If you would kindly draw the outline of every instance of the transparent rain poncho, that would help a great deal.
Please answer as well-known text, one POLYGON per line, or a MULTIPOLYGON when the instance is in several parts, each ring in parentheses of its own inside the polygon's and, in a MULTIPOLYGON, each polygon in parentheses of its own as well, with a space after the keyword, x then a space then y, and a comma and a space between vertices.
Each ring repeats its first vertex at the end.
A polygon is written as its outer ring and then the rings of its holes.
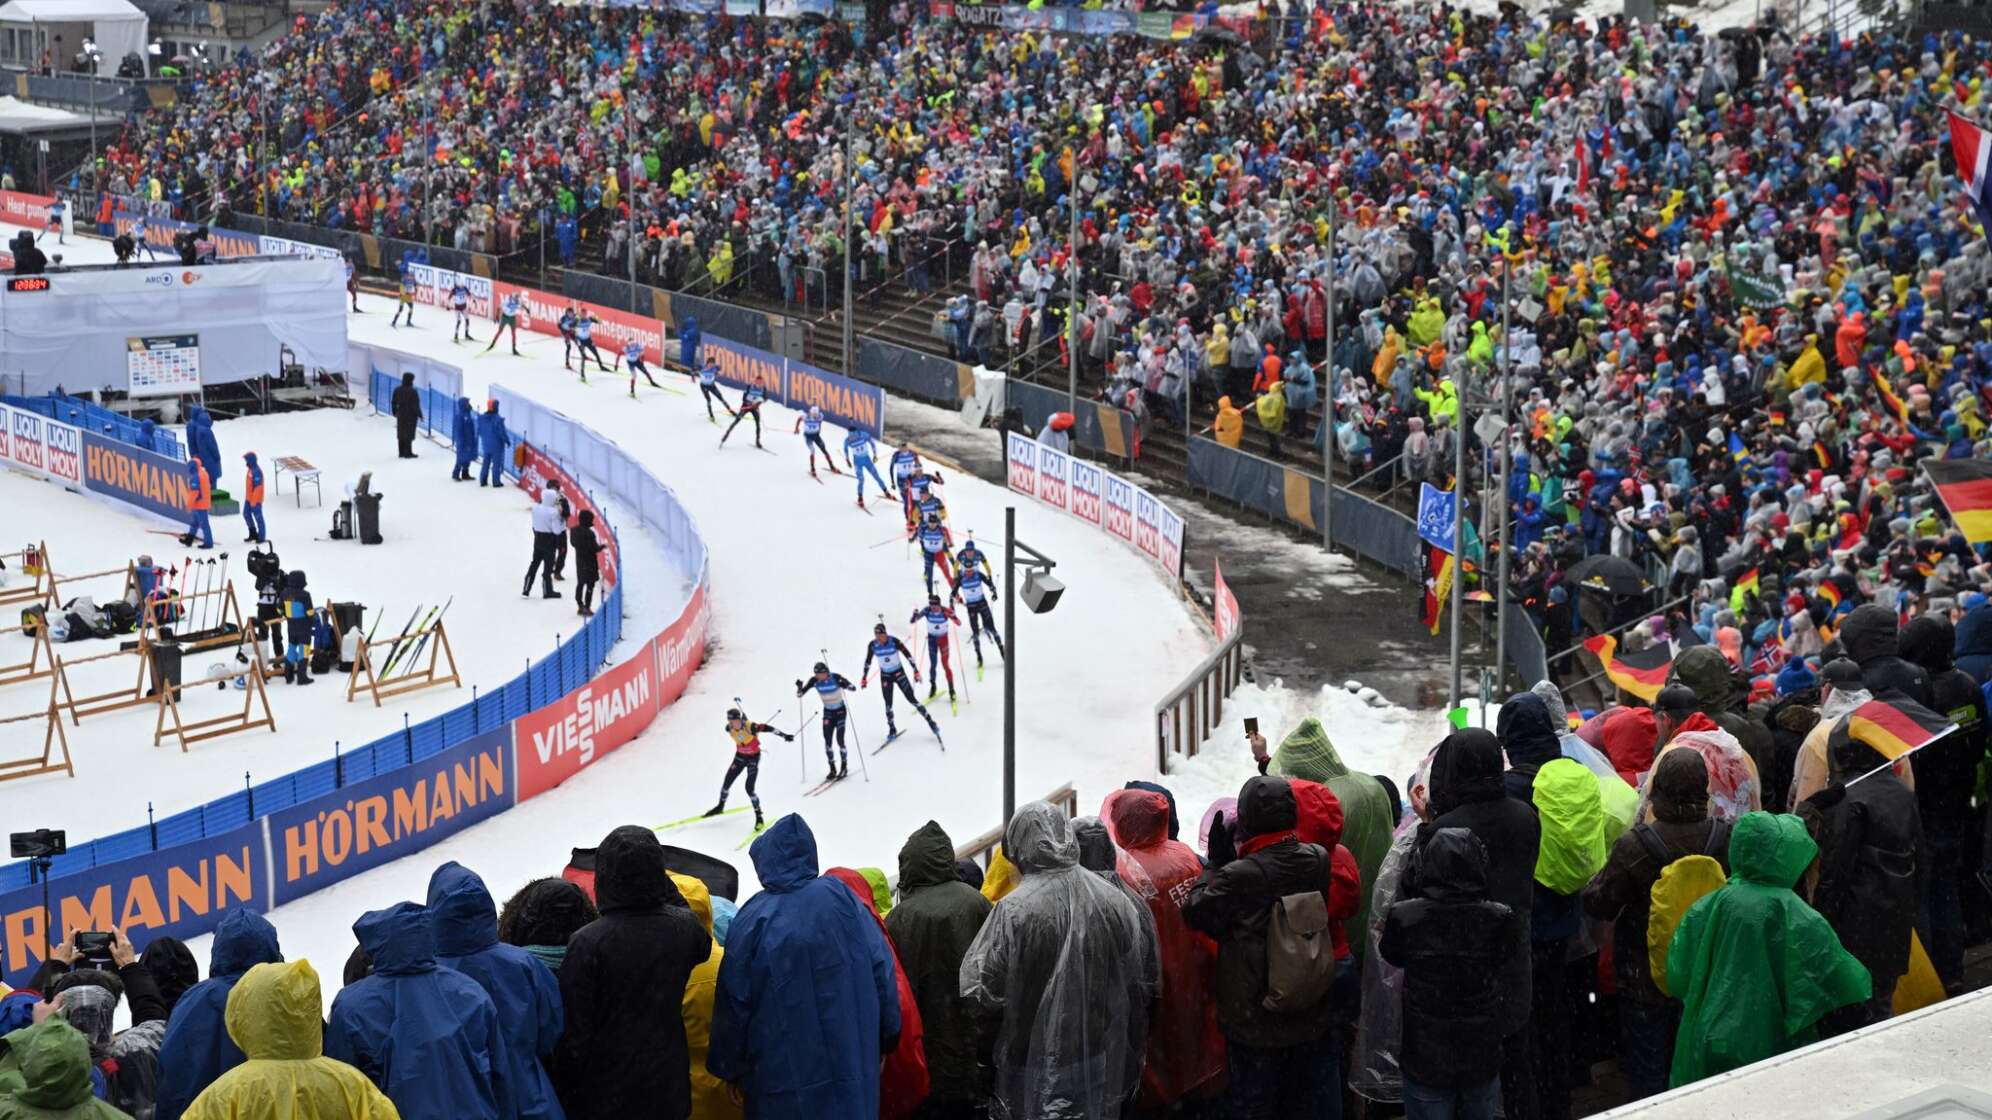
POLYGON ((1018 886, 996 906, 962 962, 960 977, 962 996, 1002 1016, 995 1047, 996 1095, 990 1110, 991 1120, 1082 1120, 1113 1115, 1137 1085, 1143 1060, 1149 1008, 1159 989, 1157 958, 1146 915, 1127 891, 1078 866, 1078 848, 1064 813, 1041 800, 1020 807, 1005 831, 1005 851, 1023 874, 1018 886))
POLYGON ((1760 780, 1753 763, 1738 740, 1728 732, 1717 729, 1680 732, 1656 755, 1654 766, 1641 790, 1636 820, 1650 823, 1653 819, 1651 807, 1651 772, 1657 771, 1660 758, 1674 750, 1692 750, 1702 755, 1708 770, 1709 815, 1715 819, 1733 823, 1746 813, 1762 809, 1760 780))

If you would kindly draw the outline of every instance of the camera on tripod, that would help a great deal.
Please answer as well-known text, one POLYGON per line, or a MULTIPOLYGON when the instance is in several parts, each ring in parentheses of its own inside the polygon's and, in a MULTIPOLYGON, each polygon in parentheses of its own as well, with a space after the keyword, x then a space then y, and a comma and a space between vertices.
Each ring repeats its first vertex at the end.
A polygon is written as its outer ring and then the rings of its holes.
POLYGON ((12 858, 20 859, 43 860, 66 853, 66 834, 64 830, 38 829, 27 832, 10 833, 10 854, 12 858))

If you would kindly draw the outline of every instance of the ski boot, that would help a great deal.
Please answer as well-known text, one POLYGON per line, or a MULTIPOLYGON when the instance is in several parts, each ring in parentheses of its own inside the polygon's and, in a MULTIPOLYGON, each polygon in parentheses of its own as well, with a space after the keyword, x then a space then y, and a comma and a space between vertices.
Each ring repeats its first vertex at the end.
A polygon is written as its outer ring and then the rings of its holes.
POLYGON ((296 683, 301 686, 312 684, 312 679, 309 673, 308 664, 304 662, 299 662, 296 667, 296 683))
POLYGON ((836 780, 838 776, 838 771, 834 761, 829 761, 829 768, 824 781, 828 782, 836 780))
POLYGON ((836 776, 840 780, 848 777, 848 755, 845 755, 840 758, 840 765, 838 770, 836 776))
POLYGON ((725 805, 723 800, 702 814, 700 819, 715 817, 719 815, 724 811, 725 805))
POLYGON ((938 695, 940 688, 939 682, 935 681, 930 686, 930 691, 926 700, 931 703, 938 695))
POLYGON ((757 833, 766 827, 765 820, 761 809, 757 806, 754 811, 755 815, 755 819, 754 828, 757 833))
POLYGON ((284 663, 284 679, 287 684, 291 684, 296 682, 296 670, 297 666, 293 663, 286 660, 284 663))
POLYGON ((860 495, 857 500, 857 504, 860 509, 866 509, 865 501, 862 495, 860 495))

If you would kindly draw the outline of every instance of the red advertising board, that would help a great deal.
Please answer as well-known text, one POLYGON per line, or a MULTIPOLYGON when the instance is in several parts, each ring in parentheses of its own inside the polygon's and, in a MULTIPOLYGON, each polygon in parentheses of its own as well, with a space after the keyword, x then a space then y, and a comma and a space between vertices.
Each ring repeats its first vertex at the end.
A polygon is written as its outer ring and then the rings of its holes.
POLYGON ((1215 575, 1214 608, 1214 622, 1220 642, 1225 641, 1239 628, 1240 608, 1237 600, 1224 580, 1220 561, 1214 563, 1215 575))
POLYGON ((55 201, 54 197, 37 195, 14 191, 0 191, 0 219, 12 224, 21 225, 43 226, 47 223, 50 205, 55 201))
POLYGON ((658 701, 660 709, 672 703, 683 694, 693 673, 702 663, 706 648, 710 617, 705 584, 699 584, 678 619, 657 636, 652 643, 657 661, 658 701))
POLYGON ((558 322, 563 312, 570 306, 590 310, 597 320, 593 338, 606 357, 618 353, 632 335, 643 343, 645 362, 662 364, 664 353, 664 327, 659 320, 495 280, 493 285, 494 305, 501 310, 506 295, 517 295, 523 304, 520 328, 547 335, 558 335, 558 322))
POLYGON ((546 706, 518 718, 513 725, 517 752, 518 800, 523 801, 554 788, 647 728, 660 707, 654 642, 645 642, 636 655, 546 706))
POLYGON ((577 524, 581 510, 592 510, 595 514, 598 537, 602 537, 605 548, 598 558, 604 586, 613 586, 618 580, 618 546, 608 528, 608 522, 584 490, 560 466, 531 444, 521 443, 519 453, 524 461, 519 472, 519 484, 536 503, 547 481, 558 481, 571 509, 568 526, 577 524))

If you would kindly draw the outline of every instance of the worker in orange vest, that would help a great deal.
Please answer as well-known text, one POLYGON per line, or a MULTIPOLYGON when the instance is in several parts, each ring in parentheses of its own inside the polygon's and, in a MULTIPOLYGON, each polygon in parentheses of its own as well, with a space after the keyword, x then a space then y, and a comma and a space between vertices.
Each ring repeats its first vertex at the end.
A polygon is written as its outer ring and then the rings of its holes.
POLYGON ((198 547, 205 550, 213 548, 213 539, 209 513, 212 502, 211 480, 207 472, 198 459, 189 458, 188 463, 188 480, 191 515, 187 531, 179 538, 182 544, 192 545, 197 536, 201 542, 198 547))
POLYGON ((264 495, 264 476, 254 452, 248 452, 243 456, 246 467, 246 476, 242 504, 244 520, 250 533, 245 542, 256 543, 267 541, 266 526, 262 510, 264 495))

